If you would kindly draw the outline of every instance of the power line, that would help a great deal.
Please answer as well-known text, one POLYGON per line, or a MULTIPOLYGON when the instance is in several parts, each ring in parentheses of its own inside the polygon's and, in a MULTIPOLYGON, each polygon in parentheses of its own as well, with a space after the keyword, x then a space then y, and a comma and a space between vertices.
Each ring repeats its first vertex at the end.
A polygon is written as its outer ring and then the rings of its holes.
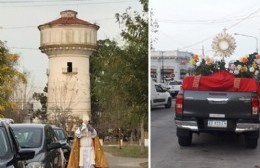
POLYGON ((255 11, 251 13, 247 16, 243 18, 238 22, 234 24, 227 28, 227 30, 232 28, 236 26, 242 22, 248 19, 253 15, 259 12, 260 10, 260 8, 255 11))
MULTIPOLYGON (((241 19, 236 23, 230 26, 225 30, 227 30, 231 29, 238 25, 244 21, 248 19, 252 16, 260 11, 260 8, 256 10, 255 11, 250 13, 250 14, 245 17, 244 17, 241 19)), ((186 46, 180 49, 183 49, 181 50, 188 48, 189 48, 202 43, 214 37, 215 36, 209 36, 209 37, 194 43, 190 45, 186 46)))
MULTIPOLYGON (((246 17, 241 17, 237 18, 223 19, 219 19, 203 20, 177 20, 161 19, 157 19, 158 22, 164 23, 181 24, 211 24, 209 25, 214 24, 221 24, 234 21, 240 21, 244 19, 246 17)), ((247 16, 248 18, 246 19, 251 19, 256 17, 260 17, 259 15, 257 16, 253 16, 249 17, 247 16)))
MULTIPOLYGON (((129 0, 123 1, 125 0, 122 0, 118 1, 114 1, 104 2, 106 1, 100 2, 87 2, 77 3, 81 1, 68 1, 64 3, 65 2, 59 1, 60 2, 56 1, 54 1, 58 4, 40 4, 36 5, 32 4, 28 5, 10 5, 7 3, 1 3, 1 2, 0 0, 0 4, 3 4, 0 7, 38 7, 55 6, 60 6, 77 5, 101 5, 106 4, 123 3, 127 3, 135 1, 136 0, 129 0), (8 5, 5 5, 6 4, 8 5)), ((29 0, 28 3, 27 2, 25 3, 15 3, 17 4, 29 4, 29 0)))
MULTIPOLYGON (((23 29, 32 28, 36 28, 39 26, 20 26, 8 27, 0 26, 1 31, 2 30, 13 29, 23 29)), ((98 18, 100 19, 90 20, 88 21, 91 22, 96 22, 103 21, 112 20, 116 18, 98 18)))

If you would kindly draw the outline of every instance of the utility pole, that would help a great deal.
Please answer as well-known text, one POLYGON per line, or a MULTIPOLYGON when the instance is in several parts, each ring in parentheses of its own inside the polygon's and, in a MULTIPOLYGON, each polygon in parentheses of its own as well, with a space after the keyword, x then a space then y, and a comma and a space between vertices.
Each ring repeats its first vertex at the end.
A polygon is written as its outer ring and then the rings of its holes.
POLYGON ((164 84, 164 59, 163 55, 164 51, 161 51, 161 55, 162 63, 162 67, 161 71, 163 82, 164 84))
POLYGON ((204 59, 204 45, 202 45, 202 56, 204 59))

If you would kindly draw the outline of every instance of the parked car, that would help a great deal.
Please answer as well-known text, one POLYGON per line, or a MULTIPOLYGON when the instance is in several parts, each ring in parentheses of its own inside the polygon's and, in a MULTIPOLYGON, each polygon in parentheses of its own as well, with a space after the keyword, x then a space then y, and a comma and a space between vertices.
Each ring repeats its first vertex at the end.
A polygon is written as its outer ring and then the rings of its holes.
POLYGON ((16 138, 21 148, 30 149, 34 150, 35 152, 35 157, 27 161, 27 166, 25 167, 32 168, 36 167, 57 168, 64 168, 65 166, 66 161, 63 154, 61 147, 61 145, 58 141, 56 137, 55 133, 51 125, 45 124, 33 124, 23 123, 21 124, 12 124, 10 125, 12 128, 14 132, 16 138))
POLYGON ((170 86, 165 83, 155 83, 156 85, 160 85, 164 90, 168 91, 170 88, 170 86))
POLYGON ((164 89, 159 85, 152 81, 150 83, 150 94, 151 94, 150 98, 151 108, 155 106, 159 106, 163 105, 167 108, 170 108, 172 104, 172 98, 170 94, 164 89))
POLYGON ((58 140, 62 146, 62 151, 63 149, 64 156, 66 160, 66 165, 67 165, 69 160, 71 149, 71 142, 73 139, 73 137, 69 136, 67 136, 63 128, 55 126, 52 126, 52 129, 53 127, 55 133, 58 140))
POLYGON ((169 82, 168 87, 169 85, 169 91, 172 97, 174 97, 180 92, 182 85, 182 80, 177 80, 169 82))
POLYGON ((0 167, 3 168, 23 168, 25 167, 25 163, 24 160, 28 160, 33 158, 35 153, 35 151, 26 149, 21 149, 19 145, 16 140, 12 130, 9 125, 9 124, 3 121, 0 121, 0 167))
POLYGON ((10 118, 0 118, 0 121, 4 121, 8 123, 9 124, 13 124, 14 122, 14 120, 10 118))

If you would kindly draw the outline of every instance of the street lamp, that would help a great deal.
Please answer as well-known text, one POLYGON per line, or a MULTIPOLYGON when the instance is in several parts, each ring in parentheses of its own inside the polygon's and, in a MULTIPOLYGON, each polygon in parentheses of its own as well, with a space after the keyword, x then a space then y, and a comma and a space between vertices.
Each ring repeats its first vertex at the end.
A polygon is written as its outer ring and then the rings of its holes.
POLYGON ((242 34, 238 33, 234 33, 234 35, 238 35, 248 37, 254 38, 256 41, 256 53, 258 53, 258 38, 253 36, 242 34))

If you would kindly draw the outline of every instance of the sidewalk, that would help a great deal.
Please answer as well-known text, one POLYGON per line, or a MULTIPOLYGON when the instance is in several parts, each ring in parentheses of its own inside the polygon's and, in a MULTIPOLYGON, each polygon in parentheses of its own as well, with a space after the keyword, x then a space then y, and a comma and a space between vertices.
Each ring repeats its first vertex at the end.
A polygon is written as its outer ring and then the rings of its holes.
POLYGON ((143 168, 140 165, 141 163, 148 162, 148 159, 146 158, 135 158, 123 157, 113 156, 113 155, 106 152, 105 151, 105 155, 108 161, 109 167, 110 168, 143 168))

